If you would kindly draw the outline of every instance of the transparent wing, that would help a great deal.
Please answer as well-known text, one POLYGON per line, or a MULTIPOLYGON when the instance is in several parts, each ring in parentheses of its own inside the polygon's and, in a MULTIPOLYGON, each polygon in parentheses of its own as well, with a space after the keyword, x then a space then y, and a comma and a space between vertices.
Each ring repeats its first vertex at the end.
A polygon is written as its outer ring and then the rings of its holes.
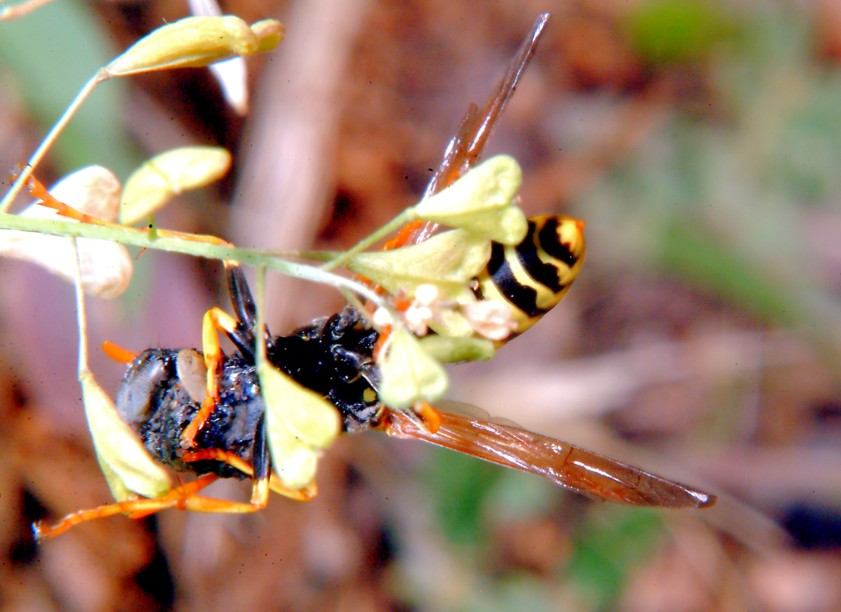
MULTIPOLYGON (((549 13, 543 13, 538 16, 531 30, 521 44, 502 79, 480 114, 476 104, 471 104, 462 120, 457 132, 447 145, 442 161, 425 190, 424 199, 442 190, 454 182, 477 163, 508 102, 514 93, 522 75, 531 60, 549 17, 549 13)), ((418 243, 428 238, 436 230, 436 223, 419 224, 406 234, 404 244, 418 243)))
POLYGON ((713 505, 716 500, 714 496, 610 458, 555 439, 528 431, 506 422, 491 421, 479 416, 480 409, 471 406, 468 414, 441 413, 441 425, 435 433, 428 432, 414 416, 402 412, 388 410, 384 416, 383 428, 389 435, 400 438, 420 440, 482 459, 503 466, 542 476, 561 486, 589 496, 631 505, 670 508, 701 508, 713 505))

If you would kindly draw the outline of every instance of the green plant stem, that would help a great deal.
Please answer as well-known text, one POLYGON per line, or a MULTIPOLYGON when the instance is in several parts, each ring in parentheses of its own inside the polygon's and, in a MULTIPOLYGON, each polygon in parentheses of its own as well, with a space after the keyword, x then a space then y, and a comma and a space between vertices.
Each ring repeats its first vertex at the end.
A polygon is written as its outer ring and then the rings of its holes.
POLYGON ((354 255, 368 248, 392 233, 398 230, 409 221, 413 219, 414 208, 408 208, 391 221, 363 239, 350 249, 341 253, 341 254, 321 266, 322 270, 327 271, 344 266, 350 259, 354 255))
POLYGON ((161 233, 153 240, 146 231, 128 227, 95 225, 70 221, 33 218, 0 213, 0 230, 14 230, 66 237, 99 239, 132 246, 221 260, 231 260, 257 267, 264 267, 299 279, 325 284, 340 289, 347 289, 380 306, 386 306, 381 297, 364 284, 314 266, 276 258, 263 251, 166 236, 161 233))
POLYGON ((265 340, 266 332, 266 327, 263 308, 265 292, 265 268, 261 266, 257 268, 257 323, 258 335, 256 361, 258 372, 266 361, 266 344, 265 340))
POLYGON ((83 376, 88 370, 88 358, 87 325, 85 299, 82 283, 81 266, 79 255, 78 240, 72 237, 72 241, 75 264, 75 279, 74 283, 76 300, 77 320, 79 336, 78 359, 78 377, 81 382, 83 376))

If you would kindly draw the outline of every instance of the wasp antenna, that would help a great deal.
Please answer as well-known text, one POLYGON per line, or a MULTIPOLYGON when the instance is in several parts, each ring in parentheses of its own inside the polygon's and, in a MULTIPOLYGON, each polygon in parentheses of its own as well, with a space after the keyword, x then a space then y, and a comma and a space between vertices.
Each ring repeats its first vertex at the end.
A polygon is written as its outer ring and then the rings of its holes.
POLYGON ((238 263, 230 261, 224 261, 228 287, 232 305, 237 315, 238 321, 250 330, 253 330, 257 323, 256 308, 255 303, 246 278, 241 266, 238 263))

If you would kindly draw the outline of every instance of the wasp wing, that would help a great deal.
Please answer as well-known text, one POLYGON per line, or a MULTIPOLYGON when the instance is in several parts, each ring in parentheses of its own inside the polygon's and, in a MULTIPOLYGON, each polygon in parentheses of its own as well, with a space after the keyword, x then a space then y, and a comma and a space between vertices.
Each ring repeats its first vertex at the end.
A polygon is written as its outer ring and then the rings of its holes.
POLYGON ((383 428, 389 435, 400 438, 420 440, 482 459, 495 464, 542 476, 561 486, 589 496, 631 505, 670 508, 708 507, 715 503, 716 497, 616 460, 562 441, 528 431, 509 423, 483 419, 474 413, 480 409, 474 409, 472 414, 454 414, 442 412, 440 428, 432 434, 417 418, 404 412, 388 410, 384 416, 383 428))
MULTIPOLYGON (((513 95, 521 77, 531 60, 549 17, 549 13, 542 13, 537 18, 532 29, 523 41, 500 82, 480 114, 476 104, 471 104, 462 120, 456 133, 447 145, 442 161, 425 190, 424 198, 434 195, 453 183, 477 163, 507 104, 513 95)), ((424 241, 435 231, 437 223, 418 223, 400 244, 392 245, 391 248, 424 241)))

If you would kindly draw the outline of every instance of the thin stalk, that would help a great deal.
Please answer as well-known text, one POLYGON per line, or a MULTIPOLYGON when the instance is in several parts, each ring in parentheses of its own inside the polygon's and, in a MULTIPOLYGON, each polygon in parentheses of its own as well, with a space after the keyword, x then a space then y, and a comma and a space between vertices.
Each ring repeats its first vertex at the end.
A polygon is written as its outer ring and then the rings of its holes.
POLYGON ((347 289, 380 306, 385 306, 383 299, 367 286, 355 280, 338 275, 314 266, 276 258, 260 250, 241 248, 225 244, 221 240, 217 243, 208 242, 200 237, 184 234, 170 233, 160 230, 156 239, 151 239, 145 230, 115 225, 98 225, 69 221, 34 218, 8 214, 0 214, 0 229, 15 230, 67 237, 100 239, 127 245, 219 260, 231 260, 258 267, 262 266, 285 275, 342 289, 347 289))
POLYGON ((88 355, 87 332, 86 309, 84 292, 82 284, 81 268, 77 238, 70 238, 74 251, 75 275, 74 283, 76 299, 77 321, 79 336, 78 371, 78 377, 80 381, 88 371, 88 355))
POLYGON ((266 342, 265 340, 267 331, 265 323, 264 312, 265 276, 265 268, 261 266, 256 269, 257 277, 257 331, 257 345, 256 362, 259 369, 266 361, 266 342))
POLYGON ((344 266, 352 256, 372 246, 390 234, 395 232, 408 222, 412 220, 414 209, 410 208, 405 210, 391 221, 363 239, 350 249, 343 252, 333 259, 324 264, 321 269, 327 271, 344 266))
POLYGON ((22 169, 9 190, 0 202, 0 213, 7 213, 12 203, 26 184, 36 168, 78 109, 86 100, 97 85, 108 77, 106 72, 100 69, 83 87, 58 120, 22 169))

